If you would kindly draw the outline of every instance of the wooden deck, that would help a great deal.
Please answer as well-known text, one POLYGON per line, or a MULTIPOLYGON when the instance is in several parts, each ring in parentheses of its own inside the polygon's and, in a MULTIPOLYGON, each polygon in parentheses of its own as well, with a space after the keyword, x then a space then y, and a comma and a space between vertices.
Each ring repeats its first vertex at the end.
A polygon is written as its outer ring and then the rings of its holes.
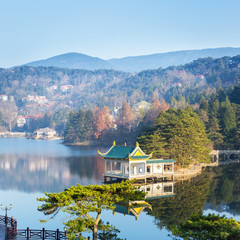
POLYGON ((118 175, 108 174, 104 174, 104 181, 102 182, 107 183, 120 182, 126 180, 131 180, 136 179, 136 182, 150 183, 157 182, 173 181, 174 179, 174 174, 172 173, 170 174, 151 174, 144 176, 146 175, 134 176, 130 176, 130 177, 118 175))

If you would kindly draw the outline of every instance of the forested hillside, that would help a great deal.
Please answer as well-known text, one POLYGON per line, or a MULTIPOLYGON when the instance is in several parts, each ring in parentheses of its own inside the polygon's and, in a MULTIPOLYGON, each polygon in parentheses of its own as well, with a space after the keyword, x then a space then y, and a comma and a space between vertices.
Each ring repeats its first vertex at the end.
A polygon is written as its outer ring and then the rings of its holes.
POLYGON ((13 95, 19 107, 21 104, 22 98, 28 95, 43 95, 47 98, 62 105, 63 99, 65 104, 71 107, 92 108, 96 106, 101 107, 105 105, 111 108, 116 105, 120 106, 125 99, 132 105, 133 105, 143 100, 150 101, 154 95, 159 99, 163 98, 174 107, 184 107, 189 103, 194 104, 200 102, 200 93, 206 97, 221 87, 227 88, 236 84, 240 81, 240 55, 232 58, 228 57, 224 57, 219 59, 206 58, 197 60, 185 65, 163 69, 149 70, 133 74, 110 70, 87 71, 82 70, 61 69, 52 67, 39 67, 35 68, 26 66, 7 69, 0 69, 0 94, 13 95), (72 85, 67 91, 61 91, 61 86, 72 85))
MULTIPOLYGON (((154 122, 153 116, 160 112, 155 110, 155 108, 146 112, 152 100, 152 105, 158 106, 157 109, 166 109, 171 106, 176 109, 185 107, 190 104, 194 109, 198 109, 202 100, 211 101, 212 96, 220 89, 226 90, 227 93, 230 88, 236 85, 240 82, 240 55, 235 57, 225 57, 218 59, 207 58, 205 59, 200 59, 188 64, 175 67, 169 67, 165 69, 157 69, 144 71, 137 73, 128 73, 119 71, 107 70, 88 71, 84 70, 66 69, 51 67, 31 67, 25 66, 6 69, 0 69, 0 107, 1 119, 4 123, 4 126, 10 130, 14 129, 18 117, 24 116, 25 120, 31 118, 31 124, 27 124, 27 129, 21 130, 33 131, 38 128, 50 126, 58 129, 62 133, 66 125, 68 113, 76 109, 93 110, 96 106, 100 109, 108 107, 107 112, 113 117, 114 121, 122 122, 121 116, 117 116, 122 106, 123 102, 127 101, 133 111, 134 125, 138 126, 142 120, 145 126, 154 122), (161 102, 156 102, 154 98, 159 100, 161 102), (142 104, 146 106, 141 107, 142 104)), ((103 126, 95 126, 96 129, 101 129, 103 126)), ((115 123, 112 128, 120 124, 115 123)), ((223 133, 226 140, 226 134, 223 133)))

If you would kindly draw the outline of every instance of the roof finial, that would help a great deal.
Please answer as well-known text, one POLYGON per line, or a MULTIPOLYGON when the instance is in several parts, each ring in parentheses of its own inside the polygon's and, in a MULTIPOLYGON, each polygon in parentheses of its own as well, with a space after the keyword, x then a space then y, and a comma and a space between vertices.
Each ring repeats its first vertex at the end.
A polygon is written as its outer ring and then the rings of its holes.
POLYGON ((139 147, 139 143, 137 141, 136 143, 136 147, 139 147))
POLYGON ((116 146, 116 142, 114 140, 113 142, 113 146, 116 146))

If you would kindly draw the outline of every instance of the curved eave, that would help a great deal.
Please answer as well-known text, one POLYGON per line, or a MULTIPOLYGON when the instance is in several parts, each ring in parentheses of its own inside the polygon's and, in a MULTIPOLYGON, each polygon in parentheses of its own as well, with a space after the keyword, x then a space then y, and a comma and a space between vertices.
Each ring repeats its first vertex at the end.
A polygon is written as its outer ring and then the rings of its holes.
POLYGON ((101 153, 98 149, 98 154, 102 157, 104 157, 104 155, 107 155, 114 146, 114 145, 105 153, 101 153))

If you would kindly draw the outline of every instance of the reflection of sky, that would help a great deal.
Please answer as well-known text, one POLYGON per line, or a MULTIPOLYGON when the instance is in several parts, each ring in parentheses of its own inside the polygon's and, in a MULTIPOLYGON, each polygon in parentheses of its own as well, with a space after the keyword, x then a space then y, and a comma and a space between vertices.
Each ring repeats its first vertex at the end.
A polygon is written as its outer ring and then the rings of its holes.
MULTIPOLYGON (((44 218, 43 214, 37 210, 37 207, 41 205, 40 202, 37 202, 36 198, 41 197, 45 194, 39 193, 26 193, 15 191, 0 191, 0 203, 4 206, 9 206, 10 203, 14 204, 13 205, 12 209, 8 212, 8 216, 12 216, 17 219, 18 225, 18 229, 22 229, 28 227, 36 229, 37 228, 41 228, 45 227, 49 229, 54 229, 58 228, 60 229, 63 227, 61 219, 63 216, 62 217, 60 213, 54 220, 47 223, 46 224, 40 223, 39 219, 44 218)), ((5 216, 5 211, 2 211, 0 214, 5 216)))

